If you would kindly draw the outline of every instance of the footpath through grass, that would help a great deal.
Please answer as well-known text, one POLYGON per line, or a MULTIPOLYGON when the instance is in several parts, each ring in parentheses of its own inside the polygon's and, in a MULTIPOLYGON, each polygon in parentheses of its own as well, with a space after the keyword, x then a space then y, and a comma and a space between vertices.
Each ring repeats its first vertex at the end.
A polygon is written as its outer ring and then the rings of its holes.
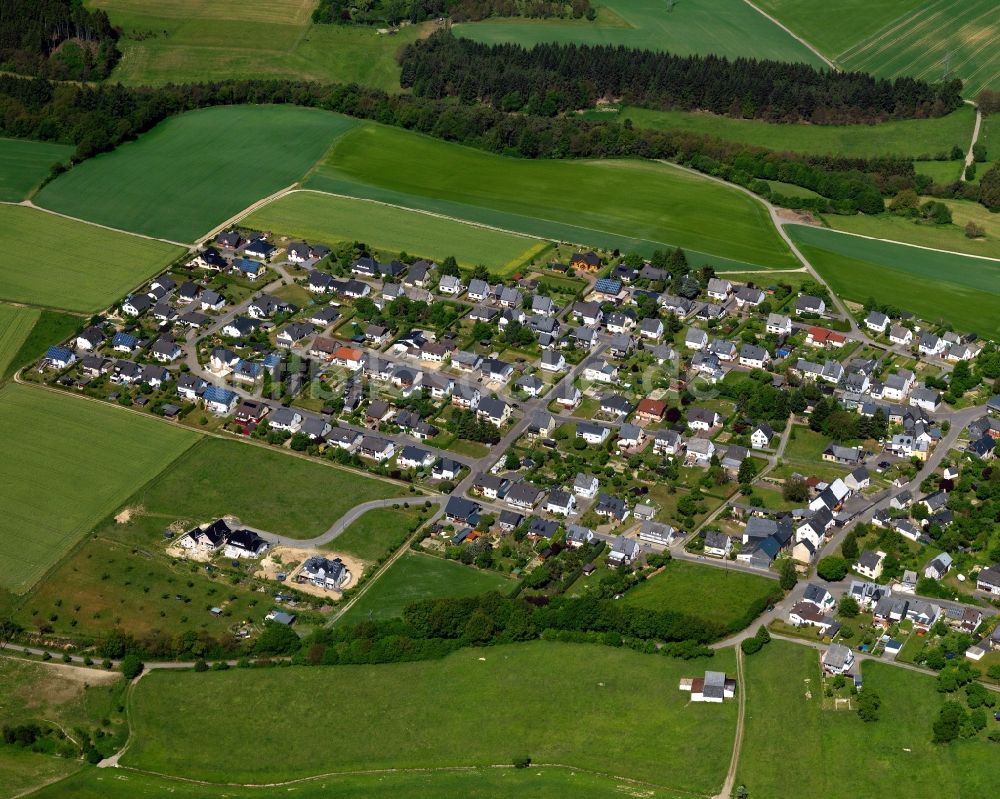
POLYGON ((49 174, 50 168, 54 163, 66 161, 74 150, 73 146, 30 140, 0 138, 0 201, 9 202, 19 202, 27 198, 33 189, 49 174))
POLYGON ((789 799, 811 799, 845 792, 875 796, 893 793, 913 799, 932 799, 986 795, 995 781, 996 745, 985 740, 960 741, 944 746, 931 744, 932 724, 946 695, 937 693, 935 678, 877 662, 863 663, 864 691, 876 691, 882 699, 879 721, 865 724, 852 710, 823 710, 818 649, 775 640, 758 653, 746 659, 747 716, 736 784, 745 784, 751 796, 780 796, 789 799))
MULTIPOLYGON (((92 312, 106 308, 144 280, 154 275, 183 252, 179 247, 101 228, 26 207, 0 205, 0 299, 73 311, 92 312)), ((94 197, 82 196, 79 202, 92 205, 94 197)))
POLYGON ((310 188, 417 208, 536 236, 626 251, 634 249, 647 253, 664 245, 683 246, 694 264, 711 263, 721 269, 774 268, 799 266, 775 230, 763 205, 738 190, 663 163, 628 160, 533 160, 504 157, 392 127, 365 123, 339 141, 306 184, 310 188))
POLYGON ((707 795, 721 786, 732 748, 737 705, 692 704, 678 686, 680 677, 701 674, 706 667, 734 672, 734 654, 728 649, 707 660, 682 661, 609 647, 541 642, 460 650, 441 660, 369 666, 299 667, 252 671, 151 673, 138 683, 132 697, 133 741, 122 762, 138 768, 219 782, 268 783, 336 771, 505 764, 525 754, 537 762, 577 766, 707 795), (322 735, 310 721, 318 707, 336 708, 339 722, 322 735), (247 758, 244 741, 253 741, 255 757, 247 758))
POLYGON ((195 434, 96 403, 11 384, 0 390, 0 438, 5 444, 5 456, 0 461, 0 548, 0 587, 22 594, 99 520, 198 440, 195 434))
POLYGON ((355 120, 330 112, 294 106, 224 106, 193 111, 168 119, 135 140, 82 163, 46 186, 35 198, 38 204, 68 215, 122 229, 179 242, 191 242, 255 202, 297 181, 326 151, 336 138, 357 124, 355 120))

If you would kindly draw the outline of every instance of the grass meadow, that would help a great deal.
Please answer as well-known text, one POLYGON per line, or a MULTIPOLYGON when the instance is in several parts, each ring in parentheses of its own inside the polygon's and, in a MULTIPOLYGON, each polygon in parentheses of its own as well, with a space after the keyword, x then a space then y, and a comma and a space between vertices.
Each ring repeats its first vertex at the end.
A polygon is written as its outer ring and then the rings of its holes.
POLYGON ((528 47, 543 42, 576 43, 594 45, 616 45, 644 49, 664 50, 678 55, 707 54, 809 63, 818 66, 823 63, 809 49, 741 0, 703 0, 677 3, 670 11, 662 0, 600 0, 596 21, 498 19, 454 26, 457 34, 485 43, 516 42, 528 47))
POLYGON ((138 683, 132 697, 133 740, 122 764, 153 771, 215 781, 269 783, 332 772, 393 768, 505 765, 525 753, 537 762, 576 766, 707 795, 719 789, 731 754, 737 705, 712 706, 694 704, 677 688, 680 677, 700 673, 707 667, 734 671, 733 651, 725 649, 709 660, 682 661, 614 648, 538 641, 524 644, 462 649, 441 660, 368 666, 304 667, 255 671, 151 673, 138 683), (322 735, 309 720, 317 707, 337 708, 337 718, 322 735), (247 740, 255 742, 255 757, 247 758, 243 747, 227 743, 247 740))
POLYGON ((19 202, 27 198, 30 194, 48 174, 52 165, 67 160, 74 150, 72 146, 52 143, 18 139, 0 138, 0 202, 19 202))
POLYGON ((627 604, 651 610, 670 610, 687 614, 724 628, 736 623, 744 616, 751 605, 770 596, 781 595, 780 587, 775 580, 743 572, 673 560, 659 575, 645 581, 627 593, 623 601, 627 604))
POLYGON ((297 181, 326 151, 333 141, 356 124, 352 119, 325 111, 292 106, 224 106, 189 112, 166 120, 135 141, 88 160, 48 184, 36 197, 38 204, 75 217, 126 230, 178 242, 191 242, 253 203, 297 181))
MULTIPOLYGON (((171 245, 105 229, 26 207, 0 205, 0 299, 79 312, 91 312, 105 308, 144 280, 154 275, 182 253, 181 249, 171 245)), ((91 198, 82 198, 80 202, 90 202, 91 198)))
POLYGON ((333 551, 353 556, 368 561, 375 561, 397 549, 409 537, 412 527, 422 516, 422 508, 400 509, 384 508, 369 510, 351 524, 339 535, 324 547, 333 551))
POLYGON ((664 245, 683 246, 694 264, 711 262, 721 269, 776 268, 798 265, 777 234, 763 205, 736 190, 663 163, 626 160, 584 161, 532 160, 504 157, 395 128, 366 123, 340 139, 305 185, 309 188, 382 201, 500 227, 530 235, 595 246, 649 252, 664 245))
POLYGON ((9 384, 0 391, 0 440, 4 440, 6 456, 0 461, 0 505, 5 509, 0 522, 0 586, 19 594, 28 589, 103 517, 187 449, 198 438, 190 432, 145 420, 98 403, 81 401, 46 391, 9 384))
MULTIPOLYGON (((338 620, 338 624, 354 624, 371 619, 378 620, 399 617, 407 605, 417 600, 444 597, 472 596, 494 591, 507 592, 514 584, 504 576, 429 555, 413 552, 407 552, 374 582, 351 608, 338 620)), ((328 548, 340 550, 340 540, 336 539, 328 548)))
POLYGON ((846 235, 822 228, 792 225, 786 228, 806 256, 838 295, 846 299, 864 303, 870 296, 908 310, 932 322, 947 322, 959 329, 994 337, 1000 336, 1000 263, 959 254, 938 252, 846 235))
MULTIPOLYGON (((967 150, 974 124, 975 111, 967 105, 946 116, 932 119, 892 121, 874 125, 819 125, 770 123, 762 120, 751 120, 722 117, 705 112, 661 111, 625 105, 615 112, 589 111, 586 116, 599 120, 623 121, 629 118, 636 127, 659 129, 679 129, 772 149, 824 155, 831 154, 847 157, 868 157, 894 155, 914 157, 949 151, 956 144, 967 150)), ((957 164, 954 179, 958 174, 957 164)))
MULTIPOLYGON (((62 780, 79 771, 84 767, 82 761, 62 758, 33 752, 29 750, 11 746, 4 746, 0 751, 0 799, 13 799, 26 795, 37 788, 54 784, 54 787, 63 787, 62 780)), ((64 795, 53 792, 50 796, 64 795)))
POLYGON ((314 242, 327 243, 362 241, 376 250, 397 253, 401 251, 439 261, 450 255, 454 256, 460 265, 467 267, 483 264, 496 273, 513 272, 547 245, 543 242, 523 236, 492 230, 406 209, 396 208, 374 202, 311 192, 298 192, 281 198, 259 209, 243 220, 243 224, 256 229, 273 231, 314 242))
POLYGON ((745 662, 747 700, 746 725, 736 783, 745 784, 751 796, 781 796, 790 799, 808 799, 850 790, 873 796, 895 791, 914 799, 984 795, 994 781, 996 745, 981 739, 942 746, 931 744, 931 725, 946 695, 938 694, 934 677, 875 662, 863 663, 864 691, 877 691, 882 701, 879 721, 866 724, 850 710, 823 710, 819 662, 820 652, 813 648, 775 640, 745 662))
POLYGON ((125 31, 120 44, 124 54, 111 79, 130 85, 156 85, 226 79, 282 78, 364 84, 390 91, 399 91, 399 68, 394 56, 400 47, 428 31, 429 25, 410 26, 393 35, 379 35, 373 27, 311 24, 310 17, 317 0, 268 0, 249 4, 238 0, 173 0, 169 3, 150 3, 145 0, 92 0, 88 5, 106 10, 113 24, 125 31))

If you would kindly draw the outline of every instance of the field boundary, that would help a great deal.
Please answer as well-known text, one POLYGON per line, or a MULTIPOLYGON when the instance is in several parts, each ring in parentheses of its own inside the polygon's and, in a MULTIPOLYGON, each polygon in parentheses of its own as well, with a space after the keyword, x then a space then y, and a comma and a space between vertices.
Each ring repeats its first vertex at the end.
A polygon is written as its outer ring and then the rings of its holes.
POLYGON ((820 59, 835 72, 841 71, 840 67, 808 41, 793 31, 779 20, 759 7, 749 0, 743 0, 745 4, 783 30, 790 36, 809 50, 820 59))
POLYGON ((4 205, 19 206, 25 207, 69 220, 82 223, 113 232, 153 241, 156 241, 191 250, 193 244, 174 241, 113 227, 99 223, 73 216, 34 204, 31 198, 18 203, 12 202, 3 202, 4 205))
POLYGON ((976 255, 904 242, 899 240, 882 238, 851 232, 838 230, 820 225, 811 225, 799 222, 787 222, 786 226, 826 230, 833 234, 849 236, 890 244, 924 250, 932 252, 1000 264, 1000 258, 981 255, 976 255))

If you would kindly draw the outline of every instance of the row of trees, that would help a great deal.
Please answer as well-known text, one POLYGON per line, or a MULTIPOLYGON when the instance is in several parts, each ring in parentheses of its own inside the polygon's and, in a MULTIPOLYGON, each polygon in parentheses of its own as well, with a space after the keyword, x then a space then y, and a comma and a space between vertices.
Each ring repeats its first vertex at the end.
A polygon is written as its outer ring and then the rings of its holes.
POLYGON ((573 17, 593 19, 596 15, 588 0, 322 0, 312 14, 313 21, 320 24, 369 24, 384 23, 395 25, 405 21, 416 23, 449 15, 455 22, 476 21, 492 17, 563 18, 573 17))
POLYGON ((514 43, 488 45, 453 36, 450 31, 442 31, 406 47, 401 56, 401 84, 419 96, 438 98, 457 95, 465 102, 482 101, 511 112, 529 108, 533 113, 552 114, 593 107, 598 99, 611 99, 654 109, 705 110, 739 118, 757 118, 780 122, 810 122, 824 124, 868 123, 893 119, 920 118, 945 115, 962 105, 960 79, 933 85, 913 78, 881 79, 866 73, 821 70, 806 64, 742 58, 732 60, 714 55, 681 56, 620 46, 543 43, 529 49, 514 43))

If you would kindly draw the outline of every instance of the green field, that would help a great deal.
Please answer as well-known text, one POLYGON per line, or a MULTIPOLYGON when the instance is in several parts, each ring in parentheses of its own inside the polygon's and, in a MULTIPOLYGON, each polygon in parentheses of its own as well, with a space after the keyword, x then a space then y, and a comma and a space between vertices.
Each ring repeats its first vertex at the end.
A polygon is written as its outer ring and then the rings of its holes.
POLYGON ((173 0, 169 3, 150 3, 145 0, 91 0, 86 5, 106 9, 112 22, 125 32, 119 44, 124 54, 111 79, 131 85, 154 85, 227 79, 294 78, 324 82, 355 82, 391 91, 399 90, 399 68, 394 58, 398 48, 426 32, 429 26, 412 26, 393 36, 379 35, 374 29, 362 26, 312 25, 309 18, 317 0, 272 0, 247 4, 238 0, 173 0))
POLYGON ((555 763, 653 782, 674 789, 710 794, 720 786, 731 754, 737 705, 711 706, 694 704, 676 687, 681 676, 701 673, 707 667, 734 672, 732 650, 719 651, 711 660, 680 661, 616 648, 540 642, 460 650, 441 660, 371 666, 304 667, 247 672, 171 673, 155 671, 138 683, 132 697, 133 740, 122 763, 147 770, 214 781, 269 783, 326 773, 357 770, 506 764, 523 753, 540 763, 555 763), (341 721, 321 735, 309 720, 317 707, 337 707, 341 721), (247 758, 243 747, 228 744, 254 740, 256 757, 247 758))
MULTIPOLYGON (((0 204, 0 299, 75 311, 90 312, 105 308, 144 280, 154 275, 183 252, 175 246, 101 228, 25 207, 0 204)), ((90 202, 92 198, 83 197, 80 202, 90 202)))
POLYGON ((0 586, 18 593, 24 592, 100 519, 189 447, 197 438, 193 433, 143 419, 98 403, 81 401, 46 391, 9 384, 0 391, 0 440, 4 441, 7 454, 0 462, 0 505, 5 509, 0 524, 0 586))
POLYGON ((39 205, 79 218, 172 241, 191 242, 255 202, 297 181, 325 152, 333 141, 356 124, 352 119, 324 111, 293 106, 224 106, 191 112, 168 119, 137 140, 82 163, 45 187, 36 198, 39 205))
POLYGON ((74 147, 67 145, 18 139, 0 138, 0 202, 19 202, 25 199, 40 182, 49 174, 50 168, 55 163, 65 161, 72 154, 74 147))
POLYGON ((652 610, 666 610, 684 613, 726 629, 741 620, 750 605, 781 594, 780 588, 775 580, 738 571, 674 560, 666 566, 662 573, 640 584, 625 595, 624 603, 652 610))
POLYGON ((996 745, 982 739, 939 746, 931 743, 931 725, 945 696, 937 692, 935 678, 885 664, 868 662, 863 665, 864 690, 877 691, 883 701, 878 722, 865 724, 854 711, 823 710, 818 651, 810 647, 775 641, 745 661, 747 700, 746 726, 736 783, 745 784, 751 796, 806 799, 850 792, 871 797, 893 792, 915 799, 976 796, 989 792, 995 776, 996 745))
POLYGON ((741 0, 703 0, 677 3, 670 11, 665 3, 657 0, 599 0, 599 15, 596 21, 501 19, 454 26, 456 33, 481 42, 492 43, 513 41, 528 46, 550 41, 596 45, 617 45, 634 48, 664 50, 678 55, 715 54, 733 57, 741 56, 807 63, 819 66, 823 63, 807 48, 741 0))
POLYGON ((339 141, 307 183, 307 187, 422 209, 540 237, 602 247, 649 252, 664 245, 684 246, 694 264, 710 262, 722 269, 746 269, 745 263, 772 269, 798 264, 774 230, 764 206, 737 190, 663 163, 631 160, 595 161, 526 160, 499 156, 400 129, 364 123, 339 141))
POLYGON ((513 271, 547 245, 537 240, 368 201, 338 197, 311 192, 297 192, 270 203, 243 220, 243 224, 256 229, 273 231, 314 242, 327 243, 360 241, 377 250, 397 253, 401 251, 440 261, 451 254, 462 265, 470 268, 482 263, 495 272, 513 271))
MULTIPOLYGON (((26 328, 20 345, 17 350, 8 349, 0 358, 0 382, 6 380, 19 369, 38 360, 45 352, 48 347, 63 341, 78 330, 84 321, 81 317, 47 309, 42 309, 34 313, 35 321, 26 328), (6 358, 6 367, 1 365, 6 358)), ((0 309, 10 309, 15 307, 1 304, 0 309)), ((27 309, 16 309, 31 314, 27 309)))
POLYGON ((926 175, 932 178, 933 181, 940 184, 947 184, 959 179, 965 162, 956 160, 936 161, 915 161, 914 166, 916 173, 926 175))
POLYGON ((367 511, 349 526, 326 546, 327 549, 369 561, 376 561, 400 546, 408 536, 413 525, 422 514, 416 509, 400 509, 384 508, 367 511))
POLYGON ((205 438, 133 499, 131 504, 144 507, 146 514, 172 520, 183 519, 200 523, 225 515, 234 515, 247 525, 294 538, 310 538, 320 535, 353 506, 372 500, 404 495, 405 489, 397 484, 365 476, 359 472, 341 469, 236 441, 205 438))
POLYGON ((974 123, 974 109, 966 106, 944 117, 930 119, 894 121, 873 125, 825 125, 783 124, 716 116, 706 112, 660 111, 625 105, 616 112, 588 112, 586 116, 599 120, 623 121, 628 118, 638 127, 658 129, 680 129, 771 149, 820 154, 833 154, 846 157, 869 157, 885 155, 919 156, 948 151, 956 144, 967 150, 974 123))
POLYGON ((13 306, 0 303, 0 379, 7 374, 9 368, 24 344, 41 313, 38 309, 13 306))
POLYGON ((862 303, 874 295, 876 299, 910 311, 932 322, 949 322, 958 329, 993 337, 1000 337, 1000 263, 958 254, 936 252, 889 242, 881 242, 842 234, 822 228, 790 225, 786 229, 810 261, 837 294, 844 298, 862 303))
MULTIPOLYGON (((84 764, 79 760, 73 760, 42 754, 34 753, 29 750, 5 746, 0 752, 0 799, 13 799, 23 796, 40 787, 56 782, 61 789, 63 783, 58 781, 80 770, 84 764)), ((50 796, 63 795, 53 792, 50 796)))
MULTIPOLYGON (((493 591, 508 592, 514 583, 499 574, 478 569, 420 553, 407 552, 375 581, 359 599, 337 622, 343 624, 354 624, 370 619, 386 619, 400 616, 407 605, 421 599, 444 597, 472 596, 493 591)), ((334 541, 329 547, 335 549, 340 541, 334 541)))

